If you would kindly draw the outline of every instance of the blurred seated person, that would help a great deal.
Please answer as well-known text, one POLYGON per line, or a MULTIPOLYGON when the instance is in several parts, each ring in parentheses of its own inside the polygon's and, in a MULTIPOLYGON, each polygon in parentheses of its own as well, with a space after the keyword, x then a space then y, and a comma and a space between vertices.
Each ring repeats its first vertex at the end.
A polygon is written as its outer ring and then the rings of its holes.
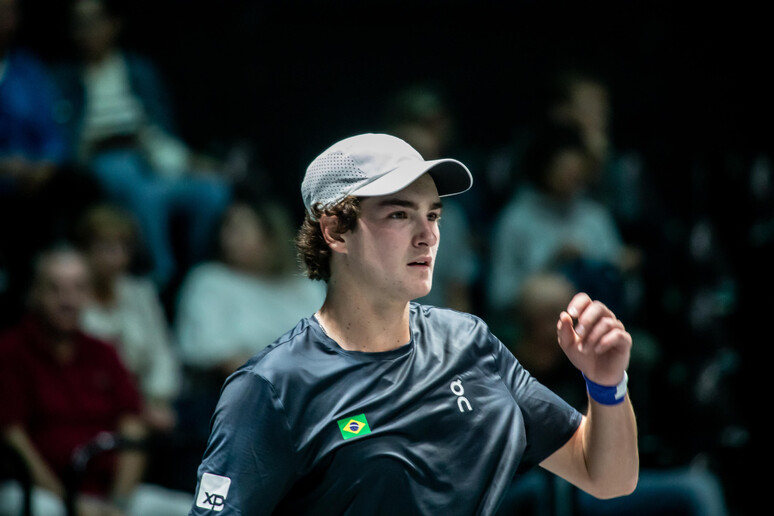
POLYGON ((547 270, 557 270, 567 275, 579 290, 583 289, 615 310, 621 310, 621 273, 625 250, 612 216, 606 207, 588 198, 586 190, 589 161, 584 144, 577 131, 570 128, 551 124, 539 130, 530 148, 525 153, 524 171, 529 176, 529 184, 520 187, 498 217, 492 236, 490 274, 488 280, 488 304, 496 312, 507 312, 513 308, 515 298, 526 278, 535 273, 547 270))
POLYGON ((64 159, 67 152, 66 141, 54 118, 54 92, 53 85, 43 64, 31 52, 13 46, 19 18, 17 0, 0 0, 0 194, 12 189, 34 190, 47 181, 64 159))
POLYGON ((180 289, 175 324, 177 338, 182 360, 189 368, 214 376, 218 391, 224 378, 267 344, 285 332, 281 328, 293 326, 299 318, 315 312, 325 298, 324 287, 302 276, 297 267, 292 244, 293 230, 285 207, 272 202, 237 199, 228 208, 218 230, 219 259, 196 267, 189 273, 180 289))
MULTIPOLYGON (((638 485, 633 494, 610 500, 600 500, 574 488, 563 480, 551 477, 540 470, 532 471, 514 481, 499 510, 498 515, 523 514, 546 516, 571 510, 580 516, 646 516, 658 514, 688 516, 724 516, 728 514, 725 499, 717 475, 702 465, 670 468, 641 468, 638 485)), ((575 293, 575 287, 561 274, 544 272, 532 275, 523 282, 513 314, 518 324, 517 336, 507 346, 542 384, 564 397, 566 401, 579 410, 584 410, 588 402, 585 396, 579 396, 578 376, 574 368, 569 364, 557 342, 556 317, 566 306, 575 293)), ((641 381, 646 379, 641 355, 633 354, 628 373, 637 374, 641 381)), ((643 417, 638 410, 638 420, 643 417)))
MULTIPOLYGON (((44 252, 37 258, 30 296, 30 309, 26 319, 0 337, 0 396, 4 405, 0 415, 0 433, 5 442, 17 450, 27 464, 35 487, 33 494, 33 510, 35 514, 64 515, 63 499, 66 494, 66 479, 75 450, 102 432, 114 432, 137 441, 146 437, 147 429, 141 417, 142 400, 130 374, 125 368, 114 348, 81 332, 79 328, 81 311, 89 296, 89 277, 87 264, 80 254, 69 248, 56 248, 44 252)), ((139 449, 127 449, 117 453, 100 455, 90 462, 83 476, 76 505, 80 516, 97 514, 112 515, 162 515, 187 514, 186 502, 190 508, 191 496, 141 484, 146 454, 139 449)), ((10 481, 0 484, 0 515, 18 514, 21 500, 18 484, 10 481)))
POLYGON ((144 420, 152 430, 169 431, 175 424, 175 415, 172 404, 179 391, 180 375, 178 360, 174 354, 167 320, 155 285, 147 279, 131 273, 132 260, 138 239, 135 222, 130 214, 110 204, 100 204, 89 208, 76 228, 76 242, 86 258, 90 267, 92 283, 92 295, 82 314, 82 329, 87 333, 115 345, 124 363, 136 377, 145 402, 144 420))
POLYGON ((152 259, 152 278, 163 288, 188 266, 206 258, 207 241, 230 196, 229 180, 217 173, 218 165, 194 153, 176 133, 170 101, 160 76, 154 66, 141 56, 123 50, 118 43, 122 25, 120 14, 113 0, 75 0, 72 9, 72 35, 79 53, 76 63, 61 63, 54 71, 62 96, 62 111, 68 114, 65 124, 78 161, 91 170, 109 197, 127 207, 137 218, 152 259), (177 218, 185 220, 185 252, 177 257, 170 232, 171 222, 177 218))

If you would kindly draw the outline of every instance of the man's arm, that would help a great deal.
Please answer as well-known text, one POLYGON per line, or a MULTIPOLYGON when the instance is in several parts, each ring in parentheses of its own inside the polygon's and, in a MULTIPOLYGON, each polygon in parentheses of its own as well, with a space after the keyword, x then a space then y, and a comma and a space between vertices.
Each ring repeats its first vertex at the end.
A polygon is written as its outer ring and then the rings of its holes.
POLYGON ((28 467, 33 484, 49 491, 53 493, 62 499, 65 497, 65 489, 63 484, 36 449, 21 425, 11 425, 3 430, 3 437, 6 442, 18 452, 28 467))
MULTIPOLYGON (((590 395, 588 412, 576 432, 565 445, 541 463, 543 467, 598 498, 609 498, 629 494, 635 489, 638 479, 639 463, 636 422, 630 399, 626 394, 620 403, 611 405, 599 403, 590 395)), ((557 327, 559 343, 572 363, 593 383, 605 386, 616 386, 623 380, 628 365, 631 347, 631 337, 611 311, 603 303, 593 302, 584 294, 578 294, 572 299, 567 312, 562 312, 557 327), (577 325, 573 325, 573 317, 577 318, 577 325)))
POLYGON ((603 499, 626 495, 634 491, 637 483, 639 464, 634 414, 627 395, 626 402, 614 407, 605 406, 593 401, 589 401, 589 415, 584 417, 577 431, 567 443, 540 464, 544 468, 594 496, 603 499))
POLYGON ((292 428, 274 388, 267 380, 248 369, 242 369, 227 380, 213 418, 212 430, 199 471, 194 505, 190 514, 208 516, 216 512, 222 516, 251 514, 255 516, 271 514, 292 485, 299 467, 291 432, 292 428))
MULTIPOLYGON (((146 454, 144 450, 130 447, 119 452, 111 495, 112 501, 121 509, 125 508, 125 504, 131 495, 134 489, 142 479, 145 470, 146 460, 146 454)), ((118 433, 123 438, 129 441, 142 442, 147 433, 145 426, 138 416, 129 415, 123 417, 119 423, 118 433)))

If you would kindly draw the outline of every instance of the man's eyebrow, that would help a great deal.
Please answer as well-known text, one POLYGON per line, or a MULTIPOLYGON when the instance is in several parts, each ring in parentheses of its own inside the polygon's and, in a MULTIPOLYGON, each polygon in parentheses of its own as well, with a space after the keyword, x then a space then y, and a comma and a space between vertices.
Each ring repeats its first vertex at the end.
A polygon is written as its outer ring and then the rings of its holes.
MULTIPOLYGON (((419 210, 419 205, 412 201, 400 198, 388 198, 379 202, 379 207, 390 206, 394 206, 410 208, 415 210, 419 210)), ((443 206, 442 201, 438 201, 433 203, 430 207, 431 210, 441 209, 443 206)))

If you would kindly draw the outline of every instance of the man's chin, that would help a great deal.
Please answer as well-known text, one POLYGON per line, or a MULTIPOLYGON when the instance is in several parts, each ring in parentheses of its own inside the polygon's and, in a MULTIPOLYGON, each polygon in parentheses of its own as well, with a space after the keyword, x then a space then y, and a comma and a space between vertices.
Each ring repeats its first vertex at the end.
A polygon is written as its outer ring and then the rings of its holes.
POLYGON ((414 297, 412 297, 412 301, 426 296, 430 293, 432 285, 433 284, 429 284, 424 288, 419 288, 415 293, 414 297))

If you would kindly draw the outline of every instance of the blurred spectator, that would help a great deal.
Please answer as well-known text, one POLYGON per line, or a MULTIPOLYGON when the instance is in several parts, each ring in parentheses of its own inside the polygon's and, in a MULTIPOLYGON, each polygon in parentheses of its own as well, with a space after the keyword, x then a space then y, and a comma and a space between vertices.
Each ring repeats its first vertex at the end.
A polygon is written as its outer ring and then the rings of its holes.
MULTIPOLYGON (((572 68, 562 68, 553 75, 547 89, 545 115, 549 119, 578 129, 590 158, 588 194, 609 209, 627 247, 630 261, 638 264, 637 273, 627 274, 625 285, 629 317, 641 317, 640 322, 654 328, 658 315, 646 320, 640 308, 658 313, 663 295, 672 277, 667 273, 679 242, 674 231, 664 230, 675 225, 675 214, 659 191, 654 174, 648 168, 640 149, 622 146, 614 127, 613 91, 605 77, 588 70, 572 68)), ((635 272, 631 266, 628 272, 635 272)))
POLYGON ((144 419, 151 429, 168 432, 175 424, 175 415, 172 404, 179 391, 180 375, 178 361, 173 352, 168 325, 156 288, 150 281, 130 274, 130 266, 138 238, 134 220, 131 215, 108 203, 91 207, 76 228, 76 241, 89 262, 93 287, 91 301, 83 311, 82 328, 88 333, 115 345, 124 362, 137 379, 145 401, 144 419))
POLYGON ((623 150, 619 147, 613 131, 613 109, 611 88, 602 76, 580 69, 564 68, 554 73, 547 87, 546 117, 554 122, 574 127, 579 130, 588 154, 591 159, 589 171, 590 194, 609 207, 621 228, 635 232, 650 221, 665 216, 651 179, 648 175, 640 152, 630 149, 623 150))
POLYGON ((52 85, 42 64, 29 52, 13 47, 13 41, 19 18, 17 0, 0 0, 0 108, 0 192, 9 189, 36 189, 45 183, 64 160, 66 155, 66 142, 55 122, 52 85))
POLYGON ((109 0, 75 0, 72 10, 72 35, 79 52, 78 61, 71 63, 63 63, 54 69, 63 97, 60 107, 77 161, 89 167, 110 197, 130 209, 137 217, 153 263, 152 277, 160 287, 166 287, 186 266, 205 259, 208 238, 229 199, 228 179, 215 173, 217 166, 192 152, 175 131, 171 105, 159 75, 151 63, 142 57, 122 49, 118 44, 122 21, 114 3, 109 0), (181 215, 185 221, 185 253, 177 257, 170 232, 173 221, 181 215))
POLYGON ((219 260, 199 265, 190 271, 181 288, 175 326, 182 359, 187 366, 214 373, 220 382, 237 367, 284 332, 301 318, 315 312, 321 305, 325 297, 324 287, 303 277, 296 268, 292 245, 293 232, 285 207, 272 202, 237 199, 228 208, 220 226, 218 236, 219 260))
MULTIPOLYGON (((35 264, 35 275, 30 296, 30 314, 25 320, 0 338, 0 396, 5 402, 0 421, 3 439, 21 454, 28 466, 34 484, 33 507, 36 514, 64 515, 62 500, 66 493, 67 480, 75 451, 102 432, 116 432, 129 439, 137 440, 146 437, 146 427, 141 418, 142 402, 133 380, 112 346, 88 336, 79 330, 81 311, 89 296, 88 266, 80 254, 68 248, 58 248, 42 253, 35 264)), ((141 484, 145 461, 145 452, 128 448, 115 455, 100 455, 90 462, 79 486, 78 514, 143 515, 163 515, 186 514, 192 502, 190 496, 141 484)), ((19 514, 19 486, 11 482, 0 484, 0 514, 19 514)))
POLYGON ((0 326, 13 322, 21 315, 19 305, 25 288, 19 279, 28 277, 29 256, 50 239, 62 235, 72 214, 77 211, 81 202, 97 192, 96 187, 86 185, 82 176, 63 168, 67 153, 66 139, 55 122, 54 86, 43 65, 33 54, 15 45, 15 36, 19 25, 20 17, 17 0, 0 0, 0 326))
POLYGON ((499 216, 493 232, 490 274, 488 281, 488 299, 490 308, 499 313, 511 310, 516 297, 528 275, 547 270, 561 271, 571 279, 578 290, 586 291, 594 298, 601 300, 617 313, 621 308, 621 270, 624 265, 624 248, 611 214, 604 206, 588 198, 585 194, 589 170, 589 159, 584 145, 577 132, 570 128, 551 124, 539 130, 535 139, 524 157, 524 168, 530 183, 519 189, 499 216))
MULTIPOLYGON (((466 312, 477 312, 474 287, 478 278, 478 260, 477 249, 464 206, 456 197, 443 199, 441 251, 437 255, 433 273, 433 287, 428 295, 415 301, 420 303, 447 307, 466 312)), ((453 145, 454 121, 440 93, 430 86, 416 85, 397 92, 388 106, 386 131, 404 140, 417 150, 427 160, 438 159, 449 154, 449 147, 453 145)))
MULTIPOLYGON (((642 468, 637 488, 632 495, 611 500, 598 500, 574 488, 562 480, 552 478, 542 470, 537 469, 515 479, 500 509, 500 514, 529 514, 543 516, 575 510, 572 514, 595 516, 604 515, 625 516, 663 514, 678 514, 682 516, 724 516, 728 513, 722 489, 715 473, 699 464, 689 467, 654 469, 642 468)), ((556 340, 556 326, 559 313, 566 307, 576 290, 566 278, 556 273, 538 273, 524 280, 514 313, 519 325, 518 336, 507 345, 523 365, 539 381, 561 396, 578 410, 585 410, 588 403, 583 380, 576 370, 569 364, 556 340)), ((643 407, 637 393, 649 391, 649 369, 655 365, 650 359, 635 351, 641 342, 634 338, 631 363, 628 369, 631 378, 630 391, 640 427, 648 413, 647 407, 643 407)), ((659 410, 654 417, 663 417, 659 410)), ((640 439, 647 438, 640 431, 640 439)))

